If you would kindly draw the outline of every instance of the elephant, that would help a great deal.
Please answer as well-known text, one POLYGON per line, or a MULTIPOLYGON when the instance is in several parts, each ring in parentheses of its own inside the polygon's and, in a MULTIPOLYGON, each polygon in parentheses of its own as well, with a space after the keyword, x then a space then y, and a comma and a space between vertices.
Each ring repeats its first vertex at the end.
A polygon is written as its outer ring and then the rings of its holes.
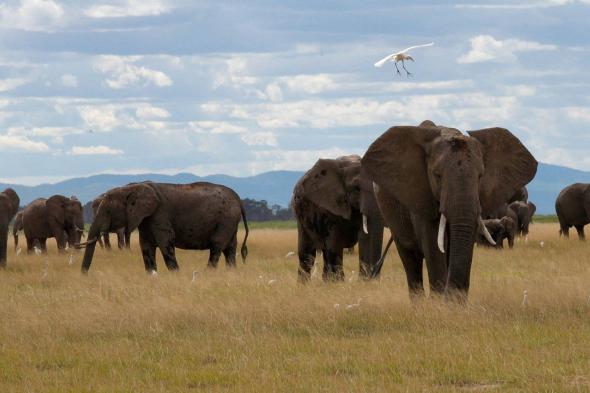
POLYGON ((156 259, 156 248, 160 249, 168 270, 175 271, 179 269, 175 255, 175 248, 195 250, 210 250, 208 267, 215 268, 222 252, 229 267, 236 267, 237 232, 240 219, 244 221, 245 235, 241 248, 241 255, 244 263, 248 252, 246 243, 249 232, 245 211, 242 203, 236 192, 226 186, 205 182, 200 182, 189 184, 173 184, 145 182, 130 184, 112 189, 105 193, 89 230, 88 241, 77 246, 86 247, 81 268, 83 273, 87 273, 91 265, 96 244, 100 235, 124 227, 128 234, 137 227, 139 231, 139 241, 146 272, 154 274, 157 270, 156 259))
MULTIPOLYGON (((128 250, 130 247, 130 233, 126 232, 124 225, 122 228, 117 228, 114 232, 117 236, 117 244, 119 249, 127 248, 128 250)), ((109 251, 111 248, 109 233, 105 233, 98 238, 98 242, 101 248, 106 247, 109 251)), ((93 215, 96 216, 98 207, 103 200, 104 194, 102 194, 93 200, 91 207, 92 207, 93 215)))
POLYGON ((528 202, 528 192, 527 188, 524 186, 516 192, 507 202, 509 204, 516 201, 521 201, 525 203, 528 202))
MULTIPOLYGON (((500 219, 490 219, 482 220, 488 232, 496 244, 495 248, 503 248, 503 240, 508 239, 509 248, 513 248, 514 244, 514 240, 517 230, 517 224, 511 217, 505 216, 500 219)), ((489 244, 483 233, 479 233, 476 237, 476 243, 479 245, 488 246, 489 244)))
POLYGON ((507 206, 510 208, 508 209, 513 211, 517 216, 518 219, 517 224, 517 234, 520 236, 527 236, 529 232, 529 226, 532 221, 534 214, 536 210, 536 205, 530 201, 526 202, 516 201, 507 206))
POLYGON ((590 184, 586 183, 575 183, 564 188, 559 194, 556 200, 555 206, 560 226, 560 234, 567 238, 569 235, 569 228, 573 226, 577 231, 580 240, 585 240, 584 226, 590 222, 590 184))
POLYGON ((60 253, 65 251, 66 243, 71 247, 80 242, 83 232, 84 223, 82 205, 76 197, 68 198, 62 195, 54 195, 47 199, 43 198, 37 198, 24 208, 22 218, 24 232, 27 243, 27 252, 31 254, 37 241, 42 251, 46 253, 46 239, 54 237, 56 239, 58 250, 60 253))
POLYGON ((0 267, 6 267, 7 261, 8 234, 9 230, 9 225, 10 223, 17 213, 20 203, 20 199, 16 192, 11 188, 7 188, 0 193, 0 267))
POLYGON ((18 248, 19 232, 23 230, 23 222, 22 218, 23 216, 23 212, 19 211, 16 215, 14 219, 13 228, 13 234, 15 251, 18 248))
POLYGON ((471 131, 466 136, 456 129, 437 126, 432 121, 426 121, 418 126, 396 126, 389 129, 372 143, 362 159, 362 166, 374 183, 378 203, 386 224, 390 229, 405 270, 411 299, 424 295, 422 272, 425 258, 431 292, 447 299, 466 302, 468 294, 475 236, 478 229, 482 231, 490 243, 494 242, 484 225, 481 217, 482 211, 494 211, 534 177, 537 169, 537 161, 516 136, 505 128, 493 128, 471 131))
POLYGON ((332 159, 319 159, 311 169, 305 173, 295 186, 291 203, 296 217, 298 230, 298 250, 299 258, 298 281, 302 283, 309 281, 311 269, 315 262, 316 252, 321 249, 324 262, 322 278, 326 281, 344 280, 343 263, 343 249, 349 249, 359 242, 359 276, 364 279, 370 278, 374 265, 380 258, 383 239, 384 223, 374 195, 372 184, 361 170, 360 155, 351 155, 332 159))

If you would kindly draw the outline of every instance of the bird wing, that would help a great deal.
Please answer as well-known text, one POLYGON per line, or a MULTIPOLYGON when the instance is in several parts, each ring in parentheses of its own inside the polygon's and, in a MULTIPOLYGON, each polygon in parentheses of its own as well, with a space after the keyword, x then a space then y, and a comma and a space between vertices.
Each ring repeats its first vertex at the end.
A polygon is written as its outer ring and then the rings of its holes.
POLYGON ((400 52, 389 55, 375 63, 374 66, 378 68, 382 67, 385 63, 395 57, 395 56, 400 52))
POLYGON ((430 43, 424 44, 412 46, 405 49, 399 52, 400 53, 404 53, 410 50, 421 47, 425 47, 434 45, 434 43, 432 42, 430 43))

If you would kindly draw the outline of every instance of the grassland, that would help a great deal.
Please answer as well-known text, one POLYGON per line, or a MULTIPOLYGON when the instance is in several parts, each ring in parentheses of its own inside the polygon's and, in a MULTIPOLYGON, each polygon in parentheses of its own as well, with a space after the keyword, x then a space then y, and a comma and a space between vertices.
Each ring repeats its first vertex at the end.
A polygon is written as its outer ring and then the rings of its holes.
POLYGON ((250 253, 247 264, 232 271, 221 265, 217 271, 206 271, 206 252, 178 251, 180 273, 168 273, 159 258, 160 274, 155 278, 146 276, 136 243, 131 252, 98 250, 88 277, 79 273, 81 254, 75 254, 71 266, 68 255, 57 255, 52 243, 48 257, 9 254, 9 266, 0 275, 0 392, 182 392, 186 391, 293 392, 443 392, 468 391, 549 392, 590 391, 590 245, 573 238, 568 241, 557 237, 557 224, 534 224, 528 242, 519 241, 512 251, 476 249, 469 306, 464 308, 429 299, 412 305, 408 299, 404 275, 396 252, 389 256, 380 282, 357 282, 357 255, 347 255, 345 262, 347 277, 345 283, 325 285, 317 274, 310 285, 303 287, 295 283, 297 259, 284 256, 296 246, 296 232, 292 229, 253 229, 249 243, 250 253), (359 306, 346 311, 346 305, 359 302, 359 306), (527 290, 527 302, 523 306, 523 292, 527 290), (197 271, 196 281, 191 283, 193 270, 197 271))

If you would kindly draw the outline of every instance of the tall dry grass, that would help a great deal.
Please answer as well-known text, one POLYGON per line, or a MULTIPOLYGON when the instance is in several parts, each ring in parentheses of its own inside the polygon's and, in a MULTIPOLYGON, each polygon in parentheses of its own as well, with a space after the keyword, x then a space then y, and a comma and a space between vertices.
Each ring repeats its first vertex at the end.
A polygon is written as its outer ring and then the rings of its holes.
POLYGON ((430 299, 411 305, 401 264, 395 252, 388 257, 380 282, 357 282, 357 255, 345 256, 346 282, 337 284, 322 284, 320 270, 309 286, 296 285, 297 258, 284 256, 296 248, 296 230, 255 229, 249 240, 250 253, 247 264, 230 271, 222 263, 216 271, 206 270, 207 252, 177 251, 180 273, 167 273, 159 254, 160 273, 157 278, 146 276, 137 243, 130 252, 98 250, 88 277, 79 273, 81 254, 75 254, 72 266, 67 255, 57 255, 53 243, 47 256, 9 255, 8 268, 0 274, 0 392, 68 392, 281 391, 440 392, 485 390, 502 391, 590 391, 590 244, 558 238, 556 224, 535 224, 528 242, 518 241, 514 250, 476 249, 469 306, 465 308, 430 299), (197 270, 197 282, 191 283, 193 270, 197 270), (523 291, 527 290, 527 304, 523 306, 523 291), (347 310, 345 306, 359 302, 359 306, 347 310))

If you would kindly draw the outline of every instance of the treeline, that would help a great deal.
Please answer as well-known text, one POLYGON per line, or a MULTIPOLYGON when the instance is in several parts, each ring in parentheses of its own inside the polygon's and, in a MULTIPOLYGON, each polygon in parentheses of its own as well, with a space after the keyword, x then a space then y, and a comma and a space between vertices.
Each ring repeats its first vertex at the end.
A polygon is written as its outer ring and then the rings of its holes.
MULTIPOLYGON (((267 200, 256 200, 247 198, 242 200, 245 208, 248 221, 278 221, 295 219, 291 207, 285 208, 277 204, 269 206, 267 200)), ((93 214, 91 204, 93 203, 89 202, 83 206, 84 223, 91 223, 93 219, 93 214)))

